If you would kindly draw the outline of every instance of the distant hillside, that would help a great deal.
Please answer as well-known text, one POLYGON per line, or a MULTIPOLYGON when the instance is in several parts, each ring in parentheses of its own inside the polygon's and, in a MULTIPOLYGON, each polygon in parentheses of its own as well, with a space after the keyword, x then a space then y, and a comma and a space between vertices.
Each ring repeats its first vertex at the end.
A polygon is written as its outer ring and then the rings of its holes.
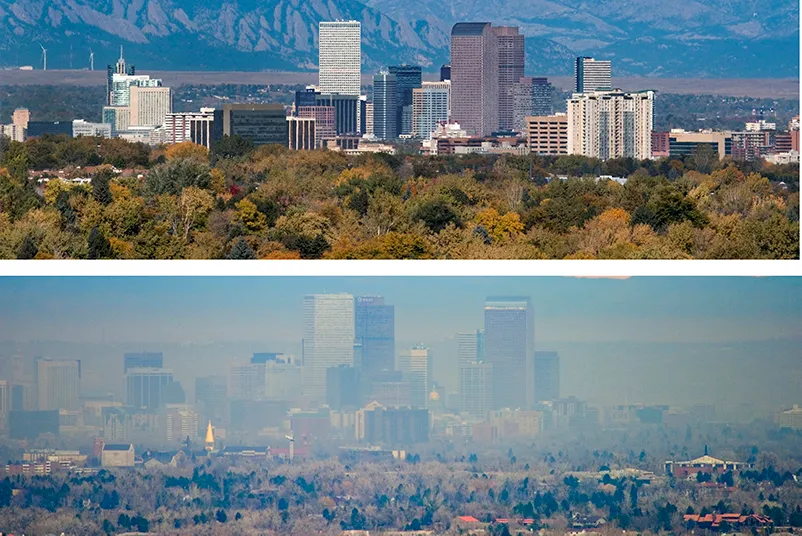
POLYGON ((176 70, 313 70, 317 61, 317 24, 320 20, 357 19, 363 23, 364 68, 369 71, 390 63, 418 63, 433 69, 447 60, 450 26, 458 20, 488 20, 498 24, 520 25, 527 36, 528 69, 532 74, 570 74, 572 56, 583 54, 613 59, 615 74, 688 77, 798 77, 799 58, 799 9, 796 1, 718 0, 689 0, 678 5, 660 0, 533 0, 525 2, 498 0, 451 0, 447 2, 425 2, 405 0, 264 0, 190 2, 186 0, 0 0, 0 66, 32 65, 42 67, 40 42, 47 49, 49 68, 88 67, 90 50, 94 51, 96 69, 115 60, 119 45, 125 45, 127 58, 142 68, 176 70))

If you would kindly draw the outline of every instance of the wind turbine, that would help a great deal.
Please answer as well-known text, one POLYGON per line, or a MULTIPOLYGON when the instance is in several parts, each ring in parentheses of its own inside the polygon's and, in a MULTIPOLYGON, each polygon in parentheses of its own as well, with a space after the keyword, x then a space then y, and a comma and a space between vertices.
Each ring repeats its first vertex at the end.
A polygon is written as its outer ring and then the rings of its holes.
POLYGON ((42 50, 43 70, 46 71, 47 69, 47 57, 46 52, 47 54, 47 50, 40 42, 40 46, 42 50))
POLYGON ((294 457, 294 436, 292 435, 286 435, 285 437, 289 442, 289 461, 292 462, 294 457))
POLYGON ((94 54, 92 50, 90 48, 90 54, 89 58, 90 62, 90 71, 93 71, 94 69, 94 54))

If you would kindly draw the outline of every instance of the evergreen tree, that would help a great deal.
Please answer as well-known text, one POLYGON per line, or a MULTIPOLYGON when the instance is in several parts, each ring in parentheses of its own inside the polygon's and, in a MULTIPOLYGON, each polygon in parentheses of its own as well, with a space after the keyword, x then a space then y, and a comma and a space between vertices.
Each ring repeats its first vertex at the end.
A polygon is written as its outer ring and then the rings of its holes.
POLYGON ((112 257, 112 250, 109 241, 98 227, 94 227, 90 232, 88 239, 88 253, 87 257, 90 259, 104 259, 112 257))
POLYGON ((17 259, 22 259, 26 260, 35 258, 38 252, 38 248, 34 240, 30 235, 26 235, 19 247, 17 253, 17 259))
POLYGON ((253 250, 244 238, 240 238, 238 242, 233 246, 227 257, 228 259, 233 260, 247 260, 256 259, 256 256, 253 250))

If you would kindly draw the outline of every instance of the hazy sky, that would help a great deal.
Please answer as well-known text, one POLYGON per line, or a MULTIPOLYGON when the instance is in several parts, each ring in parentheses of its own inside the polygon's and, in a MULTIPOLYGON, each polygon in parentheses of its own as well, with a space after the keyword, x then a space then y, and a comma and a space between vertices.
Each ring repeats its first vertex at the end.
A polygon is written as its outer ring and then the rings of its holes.
POLYGON ((539 347, 555 341, 717 342, 770 340, 802 336, 802 278, 725 278, 721 277, 675 278, 589 279, 542 277, 471 278, 451 277, 331 277, 177 277, 109 278, 103 277, 37 278, 0 278, 0 340, 58 340, 76 342, 136 342, 192 342, 258 340, 292 341, 301 339, 301 310, 303 294, 334 292, 381 295, 396 306, 396 339, 402 341, 434 341, 452 338, 456 332, 483 327, 483 300, 490 295, 530 295, 535 309, 536 340, 539 347))

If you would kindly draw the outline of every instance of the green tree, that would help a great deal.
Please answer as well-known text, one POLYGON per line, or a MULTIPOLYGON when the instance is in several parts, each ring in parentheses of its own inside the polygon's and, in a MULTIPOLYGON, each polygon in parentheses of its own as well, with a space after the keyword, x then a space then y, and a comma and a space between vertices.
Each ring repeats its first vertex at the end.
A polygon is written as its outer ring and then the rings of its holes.
POLYGON ((436 199, 425 202, 419 206, 414 215, 415 219, 421 220, 432 232, 437 233, 444 229, 449 223, 453 223, 457 226, 461 226, 461 222, 457 213, 451 205, 444 199, 436 199))
POLYGON ((255 253, 251 247, 245 239, 240 238, 235 244, 230 251, 227 258, 231 260, 245 260, 256 259, 255 253))
POLYGON ((221 509, 218 509, 215 515, 215 519, 220 523, 226 523, 227 521, 227 515, 225 511, 221 509))
POLYGON ((111 246, 109 241, 98 227, 93 227, 89 234, 87 242, 88 248, 88 252, 87 257, 90 259, 104 259, 111 258, 112 254, 111 246))
POLYGON ((91 184, 93 196, 96 201, 104 205, 107 205, 112 202, 113 198, 110 189, 109 183, 114 178, 114 174, 110 167, 100 170, 93 175, 91 184))
POLYGON ((17 259, 34 259, 38 252, 38 247, 35 241, 31 235, 26 235, 19 247, 17 253, 17 259))

